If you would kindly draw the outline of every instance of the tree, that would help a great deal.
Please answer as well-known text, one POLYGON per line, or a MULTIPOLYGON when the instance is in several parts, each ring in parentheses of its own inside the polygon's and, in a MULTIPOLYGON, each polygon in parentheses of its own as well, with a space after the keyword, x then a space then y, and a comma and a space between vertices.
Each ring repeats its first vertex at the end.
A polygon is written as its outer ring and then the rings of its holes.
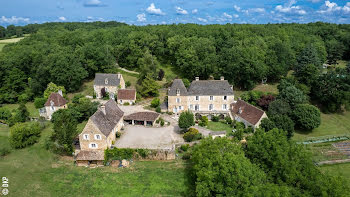
POLYGON ((308 64, 301 66, 299 69, 294 72, 294 74, 296 78, 299 82, 304 84, 308 86, 310 86, 317 78, 320 73, 320 67, 315 65, 316 64, 308 64))
POLYGON ((156 108, 160 106, 160 99, 158 98, 154 98, 151 102, 151 107, 156 108))
POLYGON ((344 45, 340 42, 333 38, 333 39, 328 40, 325 42, 327 51, 327 60, 328 64, 337 64, 337 60, 340 60, 342 57, 344 50, 344 45))
POLYGON ((34 104, 35 108, 39 109, 40 108, 44 107, 44 105, 46 102, 48 100, 43 97, 38 97, 34 99, 34 104))
POLYGON ((297 128, 305 130, 311 130, 318 127, 321 123, 321 121, 320 112, 318 108, 312 105, 306 104, 298 104, 300 105, 296 105, 295 109, 293 110, 292 117, 294 121, 297 128))
POLYGON ((29 120, 29 113, 25 105, 26 104, 21 103, 17 109, 16 109, 14 117, 13 115, 9 121, 9 125, 12 126, 16 123, 28 121, 26 120, 29 120))
POLYGON ((190 128, 184 135, 183 137, 186 142, 189 142, 201 139, 201 135, 202 136, 197 129, 193 128, 190 128))
POLYGON ((179 119, 178 123, 180 128, 186 130, 190 127, 194 125, 194 116, 192 112, 188 111, 185 111, 181 113, 179 119))
POLYGON ((263 110, 267 110, 271 102, 273 102, 275 100, 275 96, 271 95, 264 95, 262 96, 261 97, 261 98, 257 100, 257 105, 261 107, 263 110))
POLYGON ((273 130, 266 132, 259 130, 256 131, 252 137, 247 139, 247 146, 245 150, 245 154, 253 164, 257 164, 266 174, 268 179, 273 183, 292 187, 301 192, 310 196, 323 196, 321 195, 344 196, 348 192, 348 188, 342 184, 339 185, 335 178, 325 175, 314 165, 310 153, 306 151, 302 145, 298 145, 293 141, 287 139, 286 132, 282 130, 274 129, 273 130))
POLYGON ((267 118, 263 118, 261 122, 260 127, 261 128, 265 130, 267 132, 275 128, 277 128, 275 124, 271 119, 267 118))
POLYGON ((286 102, 291 106, 293 107, 298 104, 301 104, 307 102, 307 98, 302 91, 298 89, 294 86, 288 86, 280 92, 277 98, 280 99, 284 100, 286 102))
POLYGON ((77 131, 77 121, 73 114, 71 110, 67 109, 61 109, 57 111, 52 115, 52 121, 54 125, 53 127, 54 131, 53 136, 52 134, 51 139, 53 142, 58 144, 58 149, 62 152, 67 154, 71 154, 73 150, 73 145, 72 147, 73 140, 76 136, 78 134, 77 131))
MULTIPOLYGON (((287 135, 288 139, 292 139, 291 138, 294 134, 294 127, 295 125, 291 118, 290 118, 286 115, 275 115, 270 117, 271 121, 274 123, 275 127, 276 128, 281 129, 285 131, 287 131, 287 135)), ((268 131, 267 129, 266 131, 268 131)))
POLYGON ((192 157, 193 166, 192 170, 193 174, 193 179, 195 183, 195 190, 196 196, 244 196, 246 191, 251 187, 260 185, 266 183, 266 176, 257 166, 253 164, 245 157, 240 145, 226 138, 205 138, 198 145, 194 146, 192 157))
POLYGON ((41 132, 41 128, 38 122, 27 122, 25 123, 18 123, 14 125, 14 126, 10 128, 10 135, 9 139, 11 147, 16 149, 23 148, 36 143, 39 140, 41 132))
POLYGON ((289 104, 286 102, 280 99, 278 99, 272 102, 271 102, 268 108, 268 114, 269 116, 278 115, 287 115, 291 113, 291 109, 289 104))
POLYGON ((79 94, 73 97, 73 103, 71 104, 69 104, 69 108, 72 112, 74 116, 77 120, 79 122, 83 122, 84 120, 88 120, 90 116, 92 116, 97 110, 99 103, 97 102, 91 102, 91 100, 90 99, 80 95, 79 94))
POLYGON ((149 75, 147 75, 145 79, 142 82, 140 86, 138 86, 138 91, 142 96, 147 97, 156 97, 160 94, 159 93, 158 89, 160 88, 156 81, 149 75))
POLYGON ((146 76, 150 76, 151 78, 155 80, 158 79, 159 73, 158 74, 159 63, 157 60, 157 58, 152 55, 149 50, 146 50, 143 57, 139 59, 137 63, 138 63, 139 71, 139 83, 143 81, 146 77, 146 76))
POLYGON ((158 75, 158 80, 161 81, 162 81, 165 75, 165 73, 163 69, 160 69, 158 75))
POLYGON ((297 58, 297 64, 294 71, 299 72, 299 69, 309 64, 315 65, 316 67, 320 67, 323 63, 321 58, 320 57, 320 53, 321 52, 317 51, 316 46, 312 44, 308 44, 300 53, 298 57, 297 58))
POLYGON ((44 97, 47 101, 47 99, 50 95, 52 93, 56 93, 60 90, 61 90, 64 97, 66 94, 66 89, 62 86, 58 86, 52 82, 50 82, 47 86, 46 90, 44 92, 44 97))

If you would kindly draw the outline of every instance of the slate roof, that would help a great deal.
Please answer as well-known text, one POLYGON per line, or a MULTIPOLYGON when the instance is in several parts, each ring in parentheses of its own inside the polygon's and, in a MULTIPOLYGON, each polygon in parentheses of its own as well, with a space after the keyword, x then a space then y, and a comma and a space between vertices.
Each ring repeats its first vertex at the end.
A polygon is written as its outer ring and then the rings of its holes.
POLYGON ((124 100, 136 100, 136 90, 134 89, 119 89, 117 93, 117 99, 124 100))
POLYGON ((109 74, 101 73, 97 73, 95 74, 94 85, 107 86, 105 85, 112 86, 119 86, 120 84, 120 79, 118 79, 118 74, 109 74), (107 78, 107 84, 105 83, 106 81, 107 78))
POLYGON ((177 94, 177 89, 181 90, 180 91, 180 95, 183 96, 187 95, 187 90, 182 80, 180 79, 174 79, 173 83, 172 84, 172 85, 168 91, 168 96, 176 96, 177 94))
POLYGON ((253 125, 255 125, 261 118, 265 112, 262 110, 242 100, 238 100, 236 103, 232 103, 231 106, 231 113, 240 117, 247 121, 253 125), (239 113, 239 112, 241 108, 241 113, 239 113))
POLYGON ((197 81, 192 81, 192 82, 188 90, 188 95, 193 95, 193 96, 197 95, 199 96, 204 95, 208 96, 213 95, 211 96, 222 95, 232 95, 234 94, 230 84, 229 84, 227 80, 199 80, 197 81))
POLYGON ((59 93, 51 93, 48 99, 45 104, 45 106, 51 106, 51 101, 53 102, 53 106, 62 106, 66 104, 67 102, 67 100, 62 97, 59 93))
POLYGON ((155 121, 159 116, 159 114, 155 112, 138 112, 134 113, 124 117, 124 120, 130 120, 147 121, 155 121))
POLYGON ((124 113, 117 105, 115 101, 111 99, 104 105, 106 114, 99 108, 90 118, 92 121, 105 136, 108 136, 113 129, 122 117, 123 117, 124 113))
POLYGON ((77 154, 76 159, 77 160, 83 161, 90 160, 97 160, 99 161, 104 160, 104 151, 99 151, 95 150, 97 151, 81 151, 77 154))

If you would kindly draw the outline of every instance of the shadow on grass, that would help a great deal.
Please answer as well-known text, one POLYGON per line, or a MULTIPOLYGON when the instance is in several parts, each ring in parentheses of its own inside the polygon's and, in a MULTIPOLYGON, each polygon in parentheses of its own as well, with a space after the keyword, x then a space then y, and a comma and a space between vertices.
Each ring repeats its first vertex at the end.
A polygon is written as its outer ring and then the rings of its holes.
POLYGON ((193 172, 193 162, 192 164, 191 160, 186 160, 185 163, 185 172, 184 177, 186 189, 185 187, 185 193, 181 194, 184 196, 188 197, 192 197, 196 196, 195 189, 195 176, 193 172))

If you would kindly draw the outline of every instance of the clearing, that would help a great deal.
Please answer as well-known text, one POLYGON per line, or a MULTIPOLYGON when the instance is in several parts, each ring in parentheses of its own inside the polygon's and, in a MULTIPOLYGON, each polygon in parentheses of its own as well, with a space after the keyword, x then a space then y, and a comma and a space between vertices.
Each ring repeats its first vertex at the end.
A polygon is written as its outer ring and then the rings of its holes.
MULTIPOLYGON (((29 102, 27 103, 26 104, 27 109, 29 113, 30 118, 31 117, 39 117, 39 110, 35 108, 34 104, 33 102, 29 102)), ((4 104, 1 106, 10 110, 12 112, 18 108, 19 106, 19 104, 4 104)))
POLYGON ((26 37, 21 37, 19 38, 15 38, 0 40, 0 52, 2 51, 3 47, 7 44, 14 43, 19 41, 23 39, 24 38, 26 37))

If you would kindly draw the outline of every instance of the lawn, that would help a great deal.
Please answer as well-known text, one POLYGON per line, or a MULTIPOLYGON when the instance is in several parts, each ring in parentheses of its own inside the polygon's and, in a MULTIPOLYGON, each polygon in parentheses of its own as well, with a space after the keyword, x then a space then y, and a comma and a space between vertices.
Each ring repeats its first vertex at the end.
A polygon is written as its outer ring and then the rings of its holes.
POLYGON ((233 129, 230 125, 220 122, 216 122, 210 121, 208 123, 207 129, 214 131, 226 131, 228 133, 232 132, 232 128, 233 129))
POLYGON ((321 171, 334 175, 338 175, 343 177, 347 182, 344 184, 348 184, 349 188, 350 186, 350 163, 343 163, 343 164, 325 165, 323 165, 320 167, 321 171))
POLYGON ((278 94, 277 84, 278 86, 277 82, 276 84, 260 84, 256 86, 253 90, 260 91, 266 93, 271 93, 278 94))
MULTIPOLYGON (((39 143, 27 148, 18 150, 14 150, 8 155, 0 159, 0 175, 9 178, 9 189, 11 196, 184 196, 186 188, 186 180, 185 169, 186 165, 182 160, 168 161, 136 161, 132 163, 130 168, 123 169, 110 167, 92 168, 78 167, 74 166, 71 157, 60 157, 44 149, 45 140, 52 131, 52 125, 49 125, 43 132, 39 143)), ((0 144, 6 143, 8 129, 0 127, 0 144)))
POLYGON ((298 141, 303 141, 308 139, 308 138, 324 136, 334 136, 349 135, 350 133, 350 111, 348 111, 341 114, 327 114, 321 113, 321 124, 319 127, 315 129, 311 132, 306 132, 296 131, 294 136, 293 138, 298 141))
POLYGON ((1 52, 3 48, 6 44, 4 43, 0 43, 0 52, 1 52))
MULTIPOLYGON (((39 117, 39 110, 35 108, 34 104, 33 102, 30 102, 26 103, 27 110, 29 111, 30 117, 39 117)), ((12 111, 18 108, 19 106, 19 104, 4 104, 3 107, 9 109, 11 111, 12 111)))

